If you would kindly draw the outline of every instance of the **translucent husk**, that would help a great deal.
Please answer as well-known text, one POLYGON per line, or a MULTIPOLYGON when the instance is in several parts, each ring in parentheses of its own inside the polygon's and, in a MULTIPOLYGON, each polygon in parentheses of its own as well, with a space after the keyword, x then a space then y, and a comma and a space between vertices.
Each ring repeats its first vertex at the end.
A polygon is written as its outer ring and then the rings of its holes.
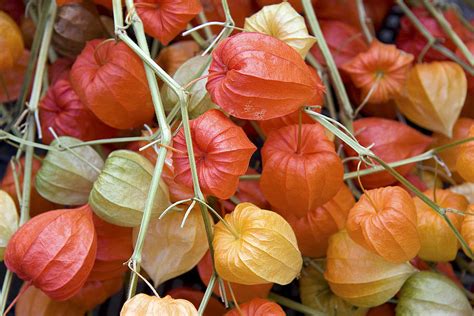
MULTIPOLYGON (((151 182, 153 171, 153 165, 145 158, 137 153, 126 150, 119 150, 111 153, 107 159, 101 173, 95 182, 89 197, 89 203, 96 215, 108 222, 119 226, 134 227, 139 226, 141 222, 148 192, 151 182)), ((162 179, 160 179, 159 188, 155 199, 153 203, 152 214, 152 218, 158 217, 166 208, 170 203, 168 188, 162 179)))
MULTIPOLYGON (((104 164, 104 162, 100 155, 90 146, 82 146, 70 150, 54 151, 49 151, 44 159, 40 168, 35 178, 35 186, 40 195, 46 199, 53 202, 64 205, 82 205, 87 203, 92 186, 104 164)), ((73 137, 62 136, 52 142, 51 146, 68 146, 81 144, 83 142, 73 137)))
POLYGON ((0 260, 3 260, 4 252, 10 238, 17 229, 18 227, 18 222, 19 218, 14 200, 11 198, 9 194, 4 191, 0 190, 0 260))

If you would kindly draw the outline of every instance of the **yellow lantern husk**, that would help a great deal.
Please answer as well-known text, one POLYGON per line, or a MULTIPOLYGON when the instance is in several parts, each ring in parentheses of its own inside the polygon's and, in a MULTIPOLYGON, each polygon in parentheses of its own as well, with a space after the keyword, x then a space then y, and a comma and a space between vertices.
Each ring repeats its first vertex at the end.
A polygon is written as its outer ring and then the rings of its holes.
POLYGON ((154 296, 149 296, 145 294, 139 294, 126 301, 121 310, 120 316, 149 316, 153 315, 166 316, 198 316, 198 312, 192 303, 183 299, 173 299, 172 297, 168 296, 162 298, 154 296))

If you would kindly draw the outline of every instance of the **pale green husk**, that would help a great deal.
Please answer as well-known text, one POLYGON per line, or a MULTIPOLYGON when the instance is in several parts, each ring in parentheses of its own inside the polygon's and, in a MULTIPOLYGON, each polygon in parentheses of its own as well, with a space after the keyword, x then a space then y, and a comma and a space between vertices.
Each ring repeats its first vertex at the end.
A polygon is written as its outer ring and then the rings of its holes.
MULTIPOLYGON (((37 190, 41 196, 48 200, 59 204, 68 205, 82 205, 87 203, 89 195, 93 185, 99 174, 91 165, 95 166, 98 170, 102 169, 104 162, 98 153, 90 146, 83 146, 70 149, 75 153, 84 159, 82 160, 68 150, 60 151, 49 151, 42 163, 42 165, 35 178, 35 185, 37 190)), ((60 143, 64 146, 76 145, 83 142, 73 137, 62 136, 58 138, 60 143)), ((53 146, 58 146, 58 140, 54 140, 51 144, 53 146)))
MULTIPOLYGON (((153 165, 144 157, 134 152, 126 150, 119 150, 111 153, 107 159, 104 168, 95 183, 89 197, 89 203, 96 215, 108 222, 116 225, 128 227, 135 227, 140 225, 152 177, 153 169, 153 165)), ((170 205, 168 188, 162 179, 160 180, 159 189, 157 193, 152 211, 152 218, 156 218, 170 205)))
POLYGON ((433 316, 437 315, 450 316, 471 316, 473 312, 469 302, 460 288, 448 278, 440 274, 436 273, 423 271, 415 274, 407 280, 401 289, 399 296, 399 300, 396 310, 396 315, 403 316, 409 316, 413 315, 420 316, 426 315, 433 316))

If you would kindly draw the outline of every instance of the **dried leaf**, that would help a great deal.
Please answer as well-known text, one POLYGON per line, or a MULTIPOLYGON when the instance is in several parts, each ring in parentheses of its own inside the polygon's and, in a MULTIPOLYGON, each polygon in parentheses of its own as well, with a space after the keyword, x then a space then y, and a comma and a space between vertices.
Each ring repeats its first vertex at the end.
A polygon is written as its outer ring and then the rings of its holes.
MULTIPOLYGON (((72 152, 67 150, 61 151, 49 151, 44 159, 42 164, 35 178, 35 185, 39 194, 48 200, 59 204, 68 205, 81 205, 87 203, 93 184, 100 174, 92 166, 99 170, 103 168, 104 162, 100 155, 90 146, 82 146, 71 149, 72 152)), ((59 144, 66 146, 82 144, 82 142, 74 137, 62 136, 52 142, 52 146, 59 146, 59 144)))
POLYGON ((232 229, 233 233, 221 222, 215 225, 213 244, 215 250, 214 257, 216 270, 219 276, 228 281, 248 285, 260 284, 272 282, 283 285, 290 283, 300 272, 302 265, 302 258, 298 249, 295 235, 291 227, 281 216, 274 212, 261 209, 250 203, 240 203, 231 214, 227 214, 224 218, 232 229))
MULTIPOLYGON (((208 110, 219 108, 211 100, 211 98, 205 87, 208 80, 201 79, 187 89, 190 95, 189 102, 187 106, 190 118, 193 119, 204 113, 208 110)), ((197 56, 189 59, 184 63, 180 67, 173 76, 176 82, 185 87, 191 81, 200 77, 208 75, 209 64, 211 60, 209 56, 197 56)), ((164 85, 162 89, 161 89, 163 104, 166 111, 170 111, 179 101, 177 96, 168 85, 164 85)))
POLYGON ((4 252, 11 237, 18 228, 18 220, 19 220, 17 211, 16 206, 14 201, 7 192, 0 190, 0 261, 3 260, 4 252))
POLYGON ((399 109, 405 116, 420 126, 430 130, 438 132, 451 138, 454 125, 458 118, 462 109, 466 97, 467 89, 467 81, 463 70, 456 62, 445 62, 436 62, 425 64, 417 64, 409 72, 402 95, 396 98, 396 102, 399 109))
MULTIPOLYGON (((157 286, 168 280, 180 275, 190 270, 197 265, 208 249, 207 237, 203 220, 198 207, 197 206, 191 210, 183 228, 181 225, 185 215, 185 211, 173 211, 165 215, 162 219, 152 220, 147 232, 142 253, 142 266, 157 286)), ((138 229, 134 229, 134 240, 136 240, 138 233, 138 229)))
POLYGON ((270 5, 264 7, 259 11, 245 20, 244 29, 249 32, 256 32, 272 36, 284 42, 295 49, 304 59, 309 50, 316 42, 316 38, 308 34, 308 31, 303 17, 297 13, 290 3, 286 2, 282 2, 281 4, 270 5))

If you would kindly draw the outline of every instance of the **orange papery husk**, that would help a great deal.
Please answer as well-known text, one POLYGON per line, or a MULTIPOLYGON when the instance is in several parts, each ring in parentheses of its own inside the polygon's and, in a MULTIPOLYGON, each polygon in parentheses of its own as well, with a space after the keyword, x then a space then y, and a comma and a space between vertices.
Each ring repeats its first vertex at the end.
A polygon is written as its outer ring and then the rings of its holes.
POLYGON ((146 33, 159 40, 162 44, 167 45, 182 31, 186 29, 187 24, 202 10, 202 6, 198 0, 137 0, 134 2, 136 11, 141 19, 146 33))
MULTIPOLYGON (((222 199, 230 198, 235 192, 238 186, 239 180, 239 176, 243 175, 247 170, 250 158, 256 148, 247 137, 242 128, 236 125, 219 110, 210 110, 190 122, 191 134, 193 141, 194 154, 196 162, 200 186, 204 194, 210 194, 222 199)), ((173 140, 174 148, 178 150, 173 153, 173 164, 175 176, 175 181, 192 189, 192 179, 184 133, 182 127, 173 140)))
POLYGON ((307 65, 297 51, 283 42, 271 36, 258 33, 244 32, 225 39, 212 53, 212 60, 209 70, 209 76, 206 86, 213 102, 231 115, 241 119, 264 120, 286 115, 294 112, 304 105, 321 105, 324 88, 319 77, 314 70, 307 65))
POLYGON ((356 87, 361 89, 363 98, 368 97, 368 102, 373 103, 381 103, 386 102, 400 94, 414 58, 412 54, 408 54, 398 49, 393 45, 383 44, 377 40, 374 40, 367 51, 360 53, 342 66, 343 70, 348 73, 352 81, 356 87))
POLYGON ((113 295, 120 291, 123 286, 124 280, 123 276, 121 276, 116 278, 104 280, 88 280, 77 294, 67 301, 69 301, 77 305, 82 307, 86 310, 92 310, 97 306, 105 302, 109 298, 113 295))
POLYGON ((351 239, 368 250, 378 254, 386 260, 395 263, 403 263, 415 257, 420 249, 420 240, 417 230, 417 216, 416 209, 411 196, 401 187, 394 186, 392 187, 385 187, 366 191, 352 208, 349 213, 346 225, 346 229, 351 239))
MULTIPOLYGON (((365 147, 370 146, 371 150, 379 157, 387 163, 394 162, 415 156, 425 151, 432 142, 431 138, 404 124, 397 121, 379 118, 363 118, 355 121, 353 125, 355 137, 360 144, 365 147)), ((366 189, 370 189, 390 185, 396 182, 396 179, 386 171, 383 171, 359 177, 363 185, 366 189)), ((400 174, 405 175, 413 168, 414 164, 408 164, 395 168, 400 174)), ((358 157, 357 153, 349 147, 345 146, 345 151, 349 157, 358 157)), ((358 161, 352 161, 348 164, 353 172, 357 170, 358 161)), ((372 167, 362 162, 360 170, 372 167)))
POLYGON ((161 50, 156 60, 157 64, 161 66, 170 76, 173 76, 180 66, 189 59, 197 55, 201 50, 200 46, 194 41, 190 40, 188 41, 181 41, 170 45, 161 50))
POLYGON ((338 192, 330 201, 319 207, 308 212, 305 217, 299 218, 290 214, 286 218, 292 227, 297 238, 299 248, 303 256, 315 258, 320 258, 326 256, 328 246, 329 238, 345 226, 348 214, 355 203, 355 200, 349 188, 344 184, 338 192))
POLYGON ((60 301, 66 300, 78 293, 86 281, 93 266, 97 248, 97 240, 92 217, 92 213, 89 209, 80 208, 76 209, 66 209, 47 212, 39 215, 31 219, 18 230, 9 241, 5 254, 5 263, 9 270, 13 272, 24 281, 40 289, 52 299, 60 301))
POLYGON ((266 299, 260 298, 255 298, 250 301, 239 306, 239 308, 234 308, 225 314, 224 316, 259 316, 263 315, 272 316, 285 316, 286 314, 281 307, 281 306, 274 302, 266 299))
MULTIPOLYGON (((470 141, 470 142, 462 144, 459 149, 458 156, 456 162, 456 169, 463 179, 469 182, 474 182, 474 141, 470 141)), ((469 132, 468 137, 474 137, 474 126, 471 126, 469 132)))
POLYGON ((270 133, 262 149, 263 172, 260 181, 260 186, 264 195, 271 205, 275 208, 285 217, 292 215, 303 218, 310 211, 323 205, 334 197, 343 184, 343 164, 335 151, 334 144, 327 138, 323 127, 318 124, 303 124, 301 128, 301 145, 298 153, 298 140, 299 128, 297 124, 284 127, 270 133))
MULTIPOLYGON (((176 299, 184 299, 190 302, 198 309, 204 295, 204 292, 192 288, 184 287, 177 288, 173 288, 166 294, 176 299)), ((225 314, 226 310, 223 304, 214 297, 211 296, 209 300, 205 310, 203 314, 205 316, 212 316, 221 315, 225 314)))

